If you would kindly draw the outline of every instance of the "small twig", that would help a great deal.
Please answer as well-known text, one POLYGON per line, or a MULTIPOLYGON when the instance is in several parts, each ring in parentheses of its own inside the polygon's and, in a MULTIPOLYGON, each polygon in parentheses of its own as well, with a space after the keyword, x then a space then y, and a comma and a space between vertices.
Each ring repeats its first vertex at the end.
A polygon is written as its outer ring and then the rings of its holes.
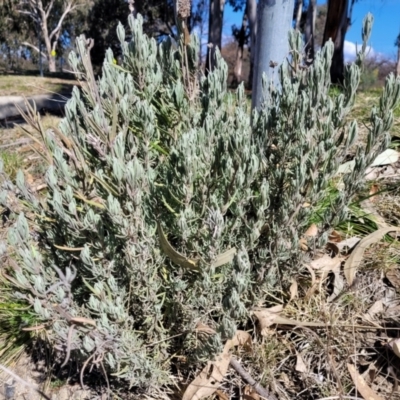
POLYGON ((84 363, 80 372, 80 382, 82 389, 85 389, 83 382, 83 378, 84 372, 87 366, 90 361, 95 355, 97 353, 93 353, 92 355, 88 357, 88 358, 84 363))
POLYGON ((105 369, 104 365, 102 361, 100 361, 100 365, 101 365, 104 376, 106 381, 107 387, 107 399, 109 399, 110 393, 111 393, 109 381, 106 370, 105 369))
POLYGON ((332 396, 318 399, 319 400, 334 400, 338 399, 355 400, 363 400, 362 398, 353 396, 349 396, 337 395, 336 396, 332 396))
POLYGON ((68 363, 70 356, 71 349, 71 345, 74 329, 74 324, 72 324, 69 329, 67 340, 67 344, 66 357, 63 363, 60 368, 62 368, 68 363))
POLYGON ((29 139, 21 139, 21 140, 6 144, 0 146, 0 149, 6 148, 14 146, 18 146, 23 144, 27 144, 31 142, 33 140, 29 139))
POLYGON ((46 188, 47 186, 47 184, 45 183, 41 184, 39 184, 39 185, 33 188, 32 187, 32 192, 36 193, 37 192, 38 192, 46 188))
POLYGON ((267 400, 277 400, 275 396, 269 393, 267 389, 266 389, 254 380, 247 371, 245 371, 241 364, 236 359, 232 357, 230 361, 230 365, 248 384, 253 387, 256 392, 262 397, 267 400))
POLYGON ((51 399, 34 385, 26 381, 20 377, 12 371, 0 364, 0 369, 2 370, 24 385, 38 392, 43 398, 47 400, 51 400, 51 399))

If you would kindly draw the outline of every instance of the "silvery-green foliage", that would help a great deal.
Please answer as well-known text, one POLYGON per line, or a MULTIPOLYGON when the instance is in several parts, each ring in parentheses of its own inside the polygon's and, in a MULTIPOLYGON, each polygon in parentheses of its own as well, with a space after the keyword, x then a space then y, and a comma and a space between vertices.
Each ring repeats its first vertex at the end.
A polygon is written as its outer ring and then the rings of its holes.
MULTIPOLYGON (((24 299, 47 328, 50 340, 65 358, 67 354, 82 366, 86 361, 137 386, 151 388, 170 382, 169 364, 174 353, 198 360, 212 359, 240 325, 247 321, 250 308, 263 302, 264 289, 273 287, 279 271, 284 279, 298 270, 298 239, 307 227, 309 214, 322 198, 349 146, 356 140, 357 124, 346 120, 358 85, 359 69, 354 64, 348 68, 344 93, 336 97, 329 96, 329 69, 333 48, 329 43, 318 55, 312 68, 303 68, 301 62, 301 40, 299 34, 291 33, 292 60, 280 68, 281 91, 275 91, 266 84, 267 100, 252 122, 243 87, 232 93, 227 90, 227 67, 218 54, 218 67, 205 78, 196 73, 198 41, 186 47, 167 41, 159 44, 142 33, 142 18, 130 18, 131 38, 127 43, 122 25, 117 28, 123 54, 123 64, 115 66, 113 54, 108 51, 100 80, 96 81, 90 62, 90 42, 81 37, 76 41, 78 54, 72 53, 69 61, 82 82, 82 91, 75 88, 65 110, 66 116, 57 128, 44 132, 38 127, 44 142, 43 158, 49 164, 45 177, 48 191, 44 200, 30 190, 22 172, 18 174, 15 188, 8 180, 4 183, 0 201, 10 208, 10 192, 23 199, 33 225, 28 224, 27 215, 20 213, 8 236, 18 258, 10 277, 18 299, 24 299), (165 232, 166 239, 186 264, 167 257, 160 232, 165 232), (216 333, 199 340, 194 328, 198 322, 209 325, 216 333), (224 263, 217 263, 219 256, 234 249, 237 255, 224 263), (196 266, 187 270, 183 265, 196 266)), ((398 100, 400 83, 391 77, 387 82, 380 104, 371 110, 371 126, 367 146, 357 151, 355 172, 344 180, 345 189, 323 217, 322 232, 327 232, 334 222, 344 218, 349 198, 359 186, 365 167, 387 143, 387 130, 391 122, 391 110, 398 100)))
MULTIPOLYGON (((346 69, 343 93, 335 97, 329 96, 330 82, 330 68, 334 45, 329 41, 317 55, 313 64, 308 68, 303 67, 301 50, 302 44, 300 33, 291 31, 289 39, 292 50, 292 60, 284 63, 279 69, 281 88, 278 92, 272 85, 265 81, 265 101, 261 110, 253 115, 254 128, 253 133, 261 151, 261 169, 263 178, 269 185, 269 205, 263 209, 266 222, 259 240, 269 245, 271 264, 275 266, 275 271, 287 262, 296 258, 299 253, 298 241, 308 226, 308 218, 313 209, 326 195, 328 186, 339 179, 336 177, 338 166, 344 161, 349 148, 357 138, 357 121, 348 121, 348 116, 353 104, 360 77, 360 67, 351 63, 346 69)), ((391 75, 387 79, 378 107, 373 106, 371 112, 368 139, 365 145, 359 144, 356 151, 354 171, 343 179, 343 188, 324 215, 319 215, 323 222, 321 228, 320 244, 324 243, 328 229, 346 218, 347 208, 351 198, 360 187, 366 169, 377 155, 388 146, 390 137, 389 131, 393 118, 392 109, 399 102, 400 90, 400 82, 391 75)), ((372 17, 368 15, 364 23, 363 40, 367 41, 370 33, 372 17)), ((362 61, 363 53, 358 57, 362 61)))
MULTIPOLYGON (((168 41, 160 45, 143 35, 141 18, 129 20, 132 36, 130 43, 121 43, 124 60, 123 65, 114 65, 111 51, 106 54, 101 80, 95 79, 90 61, 90 42, 81 37, 77 40, 77 54, 71 52, 70 63, 83 83, 82 91, 75 88, 65 110, 66 116, 57 128, 42 133, 45 150, 43 156, 50 163, 45 176, 48 190, 45 200, 39 200, 26 183, 22 171, 18 175, 15 189, 29 206, 30 217, 34 217, 39 236, 37 243, 31 237, 26 216, 21 213, 14 227, 9 233, 9 242, 15 247, 19 263, 13 275, 19 298, 25 299, 49 329, 48 335, 55 348, 73 358, 104 366, 107 370, 137 386, 158 386, 170 380, 168 371, 171 321, 165 318, 165 307, 175 306, 165 297, 166 285, 162 273, 164 257, 160 250, 155 227, 156 215, 152 189, 159 176, 157 166, 176 139, 181 127, 192 115, 186 90, 182 83, 182 56, 168 41)), ((196 66, 196 39, 187 50, 187 58, 196 66)), ((178 330, 193 327, 193 320, 184 320, 176 325, 178 330)), ((123 40, 123 29, 119 26, 118 33, 123 40)), ((183 281, 178 289, 185 290, 183 281)))

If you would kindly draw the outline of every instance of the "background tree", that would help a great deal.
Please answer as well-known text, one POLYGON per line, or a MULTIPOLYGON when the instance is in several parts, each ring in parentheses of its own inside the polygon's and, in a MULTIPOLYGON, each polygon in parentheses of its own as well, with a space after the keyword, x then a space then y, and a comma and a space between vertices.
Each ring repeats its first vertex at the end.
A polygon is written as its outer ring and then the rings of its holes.
POLYGON ((208 40, 208 44, 206 60, 206 74, 214 69, 216 64, 215 52, 217 48, 221 49, 222 42, 222 38, 223 18, 224 12, 225 0, 209 0, 209 23, 208 40))
POLYGON ((327 9, 327 3, 321 4, 317 4, 316 0, 296 0, 294 12, 294 27, 304 35, 305 51, 309 54, 310 62, 311 64, 313 57, 312 51, 315 53, 316 47, 322 47, 323 37, 325 28, 327 9), (311 39, 313 39, 313 44, 311 39))
POLYGON ((21 66, 21 59, 24 60, 28 58, 25 50, 21 45, 22 41, 27 40, 33 40, 37 37, 35 31, 34 27, 31 21, 20 14, 17 9, 17 1, 13 0, 0 0, 0 49, 6 70, 13 70, 21 66))
POLYGON ((400 76, 400 32, 395 42, 395 46, 397 47, 397 56, 396 71, 396 75, 399 76, 400 76))
POLYGON ((309 66, 314 61, 315 46, 315 29, 316 17, 317 11, 316 0, 309 0, 306 15, 306 20, 304 32, 305 50, 306 58, 306 62, 309 66))
POLYGON ((239 28, 235 26, 232 27, 232 36, 236 39, 237 43, 237 48, 235 64, 234 69, 234 76, 233 85, 236 85, 243 81, 243 77, 242 72, 243 68, 244 48, 248 41, 249 36, 248 27, 248 10, 247 4, 243 14, 241 27, 239 28))
MULTIPOLYGON (((208 0, 192 0, 191 3, 191 14, 189 20, 189 29, 191 32, 196 29, 196 33, 198 34, 199 39, 200 51, 200 55, 203 53, 203 47, 206 43, 202 38, 206 36, 208 25, 207 23, 208 19, 209 8, 209 4, 208 0)), ((201 66, 202 60, 201 55, 199 58, 199 63, 201 66)))
MULTIPOLYGON (((334 51, 331 68, 331 79, 332 83, 339 84, 343 82, 344 72, 344 41, 346 32, 350 25, 351 17, 351 12, 349 12, 349 0, 329 0, 328 5, 326 21, 323 39, 323 45, 330 39, 334 42, 334 51)), ((351 0, 351 10, 355 1, 356 0, 351 0)))
POLYGON ((301 27, 303 16, 303 12, 304 0, 297 0, 295 1, 294 12, 294 28, 300 31, 301 31, 301 27))
POLYGON ((21 44, 29 47, 37 52, 41 55, 46 58, 50 72, 56 72, 56 49, 66 17, 76 9, 80 5, 79 0, 20 0, 18 7, 20 13, 26 15, 33 21, 38 38, 39 45, 35 45, 29 41, 26 41, 21 44), (41 41, 43 40, 45 46, 43 50, 41 48, 41 41))
POLYGON ((91 57, 94 67, 99 67, 103 62, 107 48, 111 48, 117 59, 120 54, 120 49, 119 42, 116 31, 119 21, 123 23, 127 21, 127 17, 130 11, 129 6, 124 0, 96 0, 91 10, 88 14, 86 28, 84 31, 86 37, 91 37, 94 41, 94 45, 91 51, 91 57))
POLYGON ((256 0, 247 0, 247 13, 249 30, 250 40, 250 65, 248 81, 248 88, 251 89, 253 80, 254 63, 256 48, 257 26, 257 4, 256 0))
POLYGON ((320 47, 322 47, 324 31, 325 30, 325 26, 327 13, 327 3, 323 3, 325 4, 317 4, 317 8, 315 24, 314 32, 315 34, 315 46, 320 47))
POLYGON ((277 71, 274 67, 282 63, 287 56, 289 51, 288 36, 289 31, 292 25, 294 5, 294 0, 278 0, 274 1, 266 0, 260 0, 258 4, 257 15, 258 13, 257 26, 256 53, 255 57, 253 87, 252 100, 252 108, 259 108, 263 99, 262 79, 264 72, 268 79, 278 83, 277 71))
POLYGON ((111 48, 114 54, 117 58, 121 55, 120 43, 116 31, 119 22, 121 22, 129 32, 127 24, 127 18, 130 13, 141 14, 144 22, 143 29, 145 33, 159 41, 169 35, 174 36, 176 33, 174 15, 174 5, 173 1, 167 0, 159 1, 161 0, 137 1, 132 4, 124 0, 95 0, 91 9, 86 18, 86 21, 82 21, 85 25, 85 29, 80 32, 84 32, 86 36, 94 39, 94 46, 91 52, 92 61, 95 67, 100 67, 104 59, 107 49, 111 48))
MULTIPOLYGON (((175 35, 174 2, 173 0, 149 0, 147 1, 136 1, 135 3, 136 11, 144 17, 144 21, 143 28, 145 33, 152 37, 159 39, 161 39, 169 35, 175 35)), ((127 17, 120 21, 126 24, 127 17)))

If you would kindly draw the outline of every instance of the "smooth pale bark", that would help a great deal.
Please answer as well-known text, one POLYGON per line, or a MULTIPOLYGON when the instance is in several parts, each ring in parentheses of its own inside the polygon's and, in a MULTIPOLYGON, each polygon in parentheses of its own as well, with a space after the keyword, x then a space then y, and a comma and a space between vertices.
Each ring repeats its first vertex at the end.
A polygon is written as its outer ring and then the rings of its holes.
POLYGON ((206 64, 206 74, 214 69, 216 64, 216 60, 215 56, 216 48, 221 49, 222 39, 223 17, 225 2, 225 0, 210 0, 209 17, 209 29, 208 46, 206 64))
POLYGON ((297 0, 295 4, 296 9, 295 28, 295 29, 300 30, 301 19, 303 10, 303 0, 297 0))
POLYGON ((343 82, 344 74, 344 41, 349 22, 349 0, 328 0, 328 8, 323 40, 324 45, 330 38, 334 44, 334 51, 331 68, 331 79, 332 83, 339 84, 343 82))
POLYGON ((254 70, 253 88, 252 99, 252 108, 259 108, 263 100, 262 78, 264 73, 266 74, 268 81, 272 81, 276 86, 279 84, 278 75, 278 67, 287 57, 289 52, 288 33, 292 26, 294 7, 294 0, 259 0, 258 7, 256 51, 254 70))
MULTIPOLYGON (((49 72, 56 72, 56 60, 54 54, 56 50, 57 44, 62 31, 63 24, 67 15, 77 8, 78 4, 77 5, 78 0, 63 0, 61 12, 56 26, 52 30, 48 25, 49 19, 49 15, 54 12, 53 5, 54 7, 54 0, 49 2, 45 7, 41 1, 33 0, 26 0, 25 2, 21 1, 21 9, 18 11, 22 14, 28 15, 39 27, 40 30, 39 34, 44 42, 45 48, 45 56, 48 62, 49 72)), ((42 50, 31 44, 27 43, 26 45, 40 52, 42 50)))
POLYGON ((254 71, 254 62, 256 50, 257 25, 257 4, 256 0, 247 0, 246 6, 247 8, 247 13, 250 35, 250 66, 248 82, 248 88, 251 89, 252 87, 254 71))

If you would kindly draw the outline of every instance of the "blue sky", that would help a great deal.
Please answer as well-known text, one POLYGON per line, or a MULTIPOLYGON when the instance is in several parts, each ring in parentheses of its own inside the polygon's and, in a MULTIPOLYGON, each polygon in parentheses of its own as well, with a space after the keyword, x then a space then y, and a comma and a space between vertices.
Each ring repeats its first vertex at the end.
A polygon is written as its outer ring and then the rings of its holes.
MULTIPOLYGON (((361 31, 362 21, 365 15, 370 12, 374 15, 374 22, 371 38, 369 43, 375 53, 380 54, 392 58, 396 58, 397 50, 394 45, 395 40, 400 31, 400 0, 358 0, 354 6, 352 18, 352 25, 346 35, 346 41, 345 50, 347 58, 355 51, 356 43, 361 44, 361 31)), ((226 8, 224 22, 224 35, 231 36, 231 28, 232 24, 241 25, 242 12, 235 13, 228 5, 226 8)), ((318 0, 319 5, 327 1, 318 0)))

